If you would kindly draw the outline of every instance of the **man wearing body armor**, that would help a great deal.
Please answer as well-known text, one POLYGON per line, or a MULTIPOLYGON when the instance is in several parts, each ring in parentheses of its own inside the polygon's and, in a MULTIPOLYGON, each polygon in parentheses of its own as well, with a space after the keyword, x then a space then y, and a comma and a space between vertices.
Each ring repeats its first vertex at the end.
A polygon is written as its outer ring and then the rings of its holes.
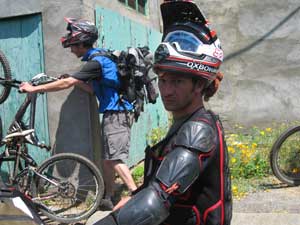
POLYGON ((125 198, 118 203, 110 215, 95 223, 97 225, 157 225, 161 224, 176 225, 230 225, 232 211, 231 190, 227 151, 222 124, 216 115, 210 111, 205 109, 203 100, 207 101, 215 94, 224 75, 217 71, 223 59, 223 52, 215 32, 210 30, 204 17, 196 5, 190 1, 165 1, 161 6, 164 29, 162 41, 155 53, 154 71, 158 74, 161 97, 165 108, 172 113, 174 122, 163 140, 151 148, 146 149, 144 182, 131 197, 125 198))

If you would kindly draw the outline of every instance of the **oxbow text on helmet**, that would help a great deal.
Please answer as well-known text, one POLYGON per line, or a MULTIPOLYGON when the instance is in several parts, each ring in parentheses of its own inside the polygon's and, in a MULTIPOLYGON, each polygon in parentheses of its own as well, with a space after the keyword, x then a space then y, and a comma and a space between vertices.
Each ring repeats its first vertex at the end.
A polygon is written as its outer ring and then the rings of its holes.
POLYGON ((188 67, 191 69, 194 69, 198 71, 202 71, 214 73, 217 73, 217 69, 213 68, 209 66, 194 62, 187 62, 186 65, 188 67))

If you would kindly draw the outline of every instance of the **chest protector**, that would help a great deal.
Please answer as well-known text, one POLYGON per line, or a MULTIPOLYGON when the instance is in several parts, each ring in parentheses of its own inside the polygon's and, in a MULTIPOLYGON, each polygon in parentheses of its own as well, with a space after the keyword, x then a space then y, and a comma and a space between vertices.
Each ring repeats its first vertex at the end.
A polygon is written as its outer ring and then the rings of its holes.
MULTIPOLYGON (((183 124, 195 122, 207 123, 214 130, 216 138, 212 149, 203 150, 199 149, 188 149, 194 151, 198 154, 199 162, 203 170, 190 187, 182 192, 176 192, 172 193, 175 204, 170 209, 170 215, 163 224, 174 225, 229 225, 231 220, 232 210, 231 187, 227 148, 224 138, 224 132, 220 121, 217 116, 211 112, 204 109, 200 109, 186 121, 183 124)), ((146 185, 156 176, 164 158, 176 145, 176 139, 181 130, 185 126, 180 126, 179 129, 161 142, 151 148, 146 149, 144 185, 146 185)))

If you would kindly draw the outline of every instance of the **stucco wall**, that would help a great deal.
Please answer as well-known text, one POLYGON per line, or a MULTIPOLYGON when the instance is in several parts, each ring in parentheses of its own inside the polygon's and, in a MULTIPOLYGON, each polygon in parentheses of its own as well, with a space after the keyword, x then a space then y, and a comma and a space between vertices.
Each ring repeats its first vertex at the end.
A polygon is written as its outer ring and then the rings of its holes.
POLYGON ((24 4, 24 0, 13 0, 15 1, 7 0, 0 0, 0 19, 3 18, 13 17, 15 16, 26 15, 30 14, 37 13, 41 12, 41 5, 40 0, 26 0, 26 4, 24 4))
POLYGON ((300 18, 299 1, 294 0, 282 1, 264 0, 260 1, 250 0, 232 0, 228 1, 214 0, 207 1, 201 0, 196 1, 203 10, 217 32, 222 44, 225 54, 225 61, 222 66, 222 70, 225 75, 220 91, 217 96, 212 99, 209 105, 216 111, 220 112, 222 118, 228 125, 232 125, 236 123, 247 125, 260 125, 264 126, 277 121, 288 121, 299 119, 300 105, 299 95, 300 79, 300 68, 299 64, 300 58, 300 29, 299 24, 300 18))
MULTIPOLYGON (((48 93, 48 110, 50 137, 51 142, 54 147, 55 152, 76 152, 84 155, 94 160, 94 151, 93 153, 94 143, 97 139, 94 140, 92 134, 93 127, 91 124, 92 112, 95 102, 93 98, 78 88, 73 88, 63 91, 48 93)), ((63 17, 82 17, 82 0, 66 0, 64 1, 42 1, 42 11, 44 38, 45 72, 50 75, 55 76, 66 73, 71 73, 77 70, 81 64, 79 60, 72 54, 69 49, 65 49, 61 47, 60 39, 66 32, 66 24, 63 17)))

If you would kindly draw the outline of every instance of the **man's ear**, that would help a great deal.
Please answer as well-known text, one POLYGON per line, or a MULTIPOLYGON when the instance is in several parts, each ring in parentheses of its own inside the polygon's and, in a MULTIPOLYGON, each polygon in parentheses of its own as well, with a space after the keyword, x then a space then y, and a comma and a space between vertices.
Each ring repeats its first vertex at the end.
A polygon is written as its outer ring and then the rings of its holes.
POLYGON ((205 87, 205 82, 201 82, 201 80, 197 79, 193 81, 194 83, 194 91, 200 94, 201 94, 203 90, 205 87))

